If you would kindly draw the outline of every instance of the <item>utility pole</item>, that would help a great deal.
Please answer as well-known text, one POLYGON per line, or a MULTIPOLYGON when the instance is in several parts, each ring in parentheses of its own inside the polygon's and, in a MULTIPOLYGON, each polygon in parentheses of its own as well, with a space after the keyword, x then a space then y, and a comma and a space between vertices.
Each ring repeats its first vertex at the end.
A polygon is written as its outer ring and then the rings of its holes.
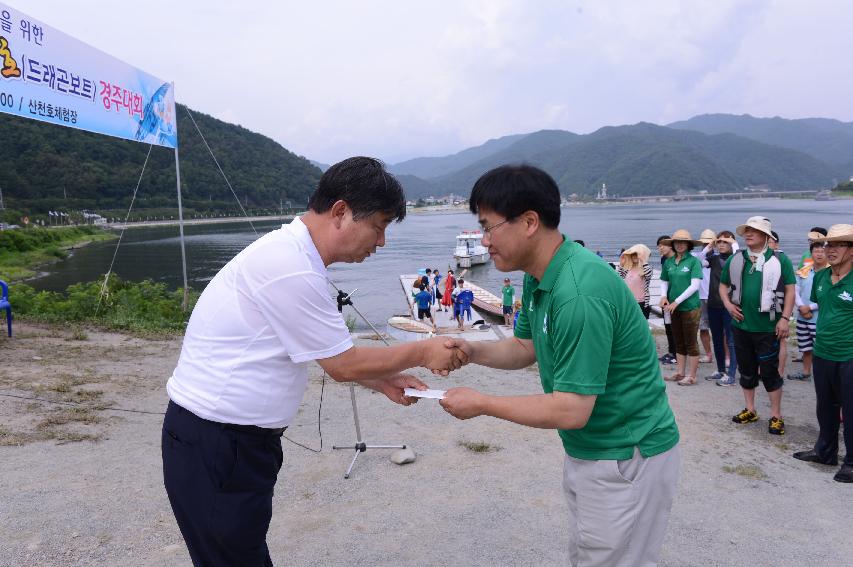
POLYGON ((4 204, 2 192, 2 188, 0 188, 0 210, 5 210, 5 206, 4 204))

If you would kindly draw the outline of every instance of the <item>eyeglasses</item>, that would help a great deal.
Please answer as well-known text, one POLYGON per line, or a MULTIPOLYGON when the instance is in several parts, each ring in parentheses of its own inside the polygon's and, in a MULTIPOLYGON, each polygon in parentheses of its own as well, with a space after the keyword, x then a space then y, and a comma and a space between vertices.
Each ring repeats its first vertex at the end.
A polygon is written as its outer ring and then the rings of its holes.
POLYGON ((837 242, 825 242, 825 247, 828 248, 843 248, 850 247, 852 243, 848 242, 841 241, 837 242))
POLYGON ((507 219, 503 221, 487 227, 482 227, 482 231, 485 235, 489 235, 492 231, 504 224, 509 222, 513 219, 507 219))

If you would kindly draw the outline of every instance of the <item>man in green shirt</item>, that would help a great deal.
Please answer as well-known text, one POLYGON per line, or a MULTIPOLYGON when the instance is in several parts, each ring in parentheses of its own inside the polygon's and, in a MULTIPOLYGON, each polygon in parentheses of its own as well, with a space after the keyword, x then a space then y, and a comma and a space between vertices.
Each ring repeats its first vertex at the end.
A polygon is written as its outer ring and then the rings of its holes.
POLYGON ((755 407, 755 389, 761 380, 771 402, 771 415, 767 432, 777 435, 785 434, 781 405, 783 380, 779 372, 779 358, 780 342, 788 339, 789 325, 794 305, 795 277, 790 260, 782 254, 774 254, 769 245, 772 235, 770 219, 756 215, 737 228, 737 233, 745 238, 746 248, 728 259, 722 271, 719 292, 725 307, 731 315, 737 360, 741 375, 740 380, 746 407, 732 418, 735 423, 744 424, 759 420, 755 407))
POLYGON ((505 325, 510 326, 512 325, 514 299, 515 289, 511 284, 510 278, 506 277, 504 280, 504 286, 502 289, 502 302, 504 321, 505 319, 505 325))
POLYGON ((815 241, 826 242, 826 254, 830 269, 817 272, 814 276, 811 292, 811 301, 818 304, 820 315, 818 320, 813 355, 814 382, 816 394, 816 412, 820 431, 813 450, 794 453, 794 457, 801 460, 836 466, 838 453, 839 406, 844 416, 844 437, 846 452, 844 463, 833 479, 839 482, 853 483, 853 274, 853 225, 840 224, 831 226, 826 236, 815 241))
POLYGON ((656 565, 679 475, 679 434, 666 394, 657 359, 653 337, 633 295, 610 266, 559 231, 560 197, 556 183, 544 172, 531 166, 501 166, 483 175, 475 184, 470 199, 470 210, 479 217, 484 241, 499 271, 525 271, 521 310, 513 337, 495 342, 469 342, 459 339, 448 340, 446 346, 460 348, 473 363, 499 369, 519 369, 538 362, 543 394, 523 396, 490 396, 468 388, 451 388, 440 403, 446 411, 461 419, 487 415, 529 426, 557 430, 566 453, 563 482, 569 509, 568 539, 571 565, 656 565))

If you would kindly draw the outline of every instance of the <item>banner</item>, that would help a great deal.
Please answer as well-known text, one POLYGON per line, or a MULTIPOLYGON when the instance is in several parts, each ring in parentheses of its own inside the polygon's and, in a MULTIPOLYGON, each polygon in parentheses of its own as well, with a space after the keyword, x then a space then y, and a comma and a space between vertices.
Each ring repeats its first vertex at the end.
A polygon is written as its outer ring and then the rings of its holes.
POLYGON ((38 21, 0 2, 0 111, 24 117, 145 143, 175 148, 177 144, 177 125, 173 86, 38 21))

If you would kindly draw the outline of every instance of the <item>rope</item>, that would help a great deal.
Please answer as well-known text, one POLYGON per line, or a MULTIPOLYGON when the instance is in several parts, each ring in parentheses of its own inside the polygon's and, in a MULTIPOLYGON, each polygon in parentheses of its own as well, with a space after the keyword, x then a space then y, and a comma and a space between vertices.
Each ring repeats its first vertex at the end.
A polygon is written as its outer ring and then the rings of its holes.
POLYGON ((219 170, 242 212, 247 219, 247 221, 257 237, 258 233, 253 225, 247 213, 240 202, 239 198, 233 188, 215 156, 210 146, 201 131, 188 107, 184 107, 188 115, 208 150, 214 162, 219 170))
POLYGON ((133 193, 131 202, 126 215, 118 241, 116 245, 110 265, 104 279, 95 312, 96 316, 107 288, 108 279, 111 273, 124 233, 126 229, 129 217, 131 211, 147 165, 154 144, 150 144, 138 181, 133 193))

